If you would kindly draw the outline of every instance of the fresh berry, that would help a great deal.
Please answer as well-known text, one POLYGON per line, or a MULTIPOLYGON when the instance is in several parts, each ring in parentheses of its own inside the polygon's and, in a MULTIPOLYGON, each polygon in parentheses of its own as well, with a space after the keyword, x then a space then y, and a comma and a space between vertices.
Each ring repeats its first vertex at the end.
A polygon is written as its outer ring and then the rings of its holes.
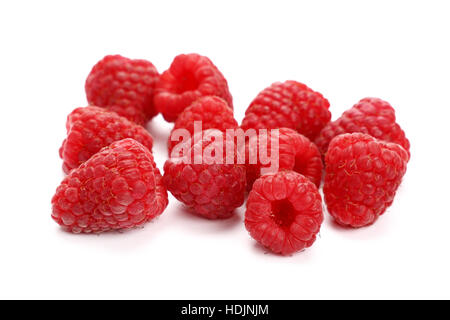
POLYGON ((333 139, 326 155, 326 171, 324 187, 324 195, 329 212, 339 224, 354 227, 360 227, 372 224, 392 203, 398 188, 406 171, 408 156, 407 152, 398 144, 385 142, 361 133, 339 135, 333 139))
POLYGON ((229 91, 227 82, 223 75, 211 61, 209 58, 196 54, 183 54, 175 57, 169 69, 163 73, 157 86, 154 101, 155 106, 162 114, 167 121, 174 122, 180 113, 194 101, 203 96, 214 95, 223 98, 232 109, 232 97, 229 91))
POLYGON ((327 152, 328 146, 332 139, 338 135, 346 133, 363 133, 368 134, 378 139, 399 144, 408 152, 408 159, 409 155, 410 144, 403 131, 396 122, 395 109, 387 102, 377 98, 366 98, 361 100, 350 109, 343 113, 341 117, 335 121, 328 124, 321 132, 315 141, 323 155, 327 152))
POLYGON ((233 210, 243 204, 246 184, 245 179, 245 166, 237 164, 233 139, 226 139, 226 134, 216 129, 209 129, 197 134, 185 143, 186 150, 184 154, 178 157, 173 157, 166 161, 164 168, 164 174, 163 181, 169 191, 195 213, 209 219, 222 219, 232 216, 233 210), (233 150, 233 154, 229 155, 227 149, 233 150), (218 142, 223 140, 223 144, 218 142))
POLYGON ((255 182, 249 195, 245 217, 245 225, 251 236, 265 247, 276 253, 287 255, 297 252, 312 245, 323 221, 322 200, 317 188, 309 179, 293 171, 281 171, 273 175, 264 175, 255 182))
POLYGON ((89 159, 94 154, 104 147, 108 146, 115 141, 127 138, 132 138, 136 140, 146 147, 151 151, 152 150, 153 140, 150 134, 142 127, 114 113, 98 107, 90 106, 89 107, 77 108, 68 116, 66 125, 67 131, 67 137, 64 141, 59 151, 60 157, 64 160, 63 169, 65 173, 69 173, 70 171, 89 159))
POLYGON ((153 105, 154 88, 159 79, 159 75, 157 70, 151 62, 144 60, 133 60, 117 55, 111 55, 105 57, 95 65, 87 78, 85 85, 85 90, 89 104, 108 109, 117 113, 138 124, 143 125, 158 113, 153 105))
POLYGON ((241 126, 244 130, 249 128, 260 129, 266 128, 273 129, 284 127, 293 129, 312 140, 319 134, 322 129, 331 119, 331 114, 328 109, 330 105, 328 101, 319 93, 314 91, 303 84, 295 81, 287 81, 282 83, 278 82, 260 92, 250 105, 247 110, 241 126))
POLYGON ((323 167, 321 155, 317 147, 309 139, 293 130, 288 128, 281 128, 277 131, 271 130, 267 131, 268 141, 263 140, 264 135, 255 135, 251 136, 246 146, 246 161, 247 183, 247 188, 251 189, 253 182, 263 174, 274 173, 279 170, 292 170, 303 175, 308 178, 318 187, 320 186, 323 167), (264 161, 260 158, 261 152, 260 148, 265 148, 269 151, 262 153, 269 155, 268 158, 278 161, 278 166, 273 168, 273 162, 264 161), (273 158, 271 153, 272 147, 276 153, 273 158), (276 140, 278 140, 278 149, 277 147, 276 140))
POLYGON ((194 133, 194 122, 197 121, 201 122, 201 130, 213 129, 217 129, 224 132, 228 129, 233 129, 238 127, 238 124, 233 115, 233 110, 228 106, 227 102, 220 98, 215 96, 207 96, 198 99, 188 107, 181 112, 176 121, 168 141, 169 154, 174 146, 178 144, 178 137, 171 135, 179 129, 186 129, 192 136, 194 133))
POLYGON ((68 231, 75 233, 97 233, 112 230, 126 229, 138 226, 160 215, 168 204, 167 193, 162 183, 162 177, 154 162, 152 155, 148 149, 133 139, 124 139, 113 143, 96 154, 78 168, 73 170, 65 178, 57 189, 52 201, 53 211, 52 216, 55 221, 68 231))

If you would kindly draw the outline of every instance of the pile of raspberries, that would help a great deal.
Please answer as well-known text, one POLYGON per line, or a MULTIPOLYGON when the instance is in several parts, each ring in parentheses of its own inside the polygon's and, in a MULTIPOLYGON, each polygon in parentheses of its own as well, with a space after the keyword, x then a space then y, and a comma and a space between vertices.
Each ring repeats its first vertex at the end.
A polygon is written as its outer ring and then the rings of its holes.
POLYGON ((118 55, 106 56, 93 67, 84 85, 89 106, 75 109, 68 116, 66 125, 67 135, 59 151, 66 175, 52 199, 52 218, 67 231, 75 233, 97 233, 138 227, 162 214, 168 204, 167 190, 197 216, 209 219, 230 218, 246 199, 245 227, 253 238, 274 253, 288 255, 312 246, 324 219, 322 197, 319 190, 324 174, 323 195, 329 214, 342 226, 357 228, 373 224, 393 202, 397 190, 405 173, 410 156, 410 144, 403 131, 396 122, 395 111, 389 103, 377 98, 364 98, 332 123, 328 100, 323 95, 296 81, 277 82, 261 91, 250 104, 240 127, 233 115, 233 101, 225 77, 208 57, 195 54, 183 54, 176 57, 168 70, 160 74, 151 62, 144 60, 133 60, 118 55), (266 147, 276 142, 279 148, 279 161, 276 171, 267 170, 269 165, 261 159, 218 163, 195 160, 196 151, 228 149, 247 155, 261 147, 259 138, 250 137, 241 149, 227 143, 217 148, 217 133, 226 136, 230 130, 267 129, 266 147), (152 153, 153 139, 144 125, 159 113, 175 126, 167 143, 170 157, 165 163, 163 176, 155 164, 152 153), (176 129, 183 129, 193 136, 182 144, 186 154, 171 152, 179 142, 172 135, 176 129), (195 133, 194 121, 201 121, 203 131, 195 133))

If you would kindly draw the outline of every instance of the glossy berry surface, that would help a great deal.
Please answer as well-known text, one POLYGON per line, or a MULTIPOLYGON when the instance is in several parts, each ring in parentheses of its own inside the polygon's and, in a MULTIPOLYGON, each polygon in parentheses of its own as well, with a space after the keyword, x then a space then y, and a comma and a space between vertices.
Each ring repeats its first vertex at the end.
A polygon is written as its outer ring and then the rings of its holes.
POLYGON ((162 73, 160 80, 157 86, 154 101, 155 107, 163 114, 165 121, 174 122, 182 111, 200 97, 213 95, 221 98, 225 100, 231 108, 233 108, 232 97, 229 91, 228 84, 225 78, 222 74, 209 58, 196 54, 181 54, 174 59, 169 69, 162 73))
POLYGON ((366 134, 354 133, 340 135, 333 139, 326 156, 326 171, 324 187, 324 194, 329 213, 333 216, 338 223, 345 226, 360 227, 372 224, 393 202, 398 188, 407 169, 408 153, 399 145, 378 140, 366 134))
POLYGON ((241 126, 244 130, 249 128, 260 129, 273 129, 285 127, 293 129, 312 140, 317 136, 326 124, 330 121, 331 117, 328 100, 324 98, 322 94, 314 91, 305 85, 295 81, 287 81, 285 82, 277 82, 260 92, 247 109, 243 120, 241 126))
POLYGON ((72 169, 76 168, 104 147, 109 146, 112 142, 128 138, 132 138, 144 145, 150 152, 152 150, 153 140, 150 134, 142 127, 113 112, 98 107, 90 106, 75 109, 68 117, 66 123, 67 133, 67 137, 64 141, 59 151, 60 157, 64 160, 63 169, 65 173, 69 173, 72 169))
POLYGON ((105 108, 118 114, 138 124, 143 125, 157 114, 157 112, 153 105, 153 98, 155 86, 159 80, 159 74, 157 70, 151 62, 138 59, 134 60, 123 57, 119 55, 109 55, 100 60, 93 68, 87 78, 85 84, 85 89, 88 102, 92 105, 105 108))
POLYGON ((293 171, 281 171, 273 175, 264 175, 255 182, 249 195, 245 217, 245 225, 251 236, 262 245, 275 253, 289 255, 309 247, 314 243, 323 221, 322 200, 317 188, 309 179, 293 171))
POLYGON ((346 133, 363 133, 368 134, 378 139, 399 144, 407 151, 409 156, 410 143, 406 137, 404 132, 396 122, 395 110, 389 103, 377 98, 364 98, 350 109, 343 113, 341 117, 335 121, 328 124, 322 131, 315 141, 323 155, 327 152, 328 146, 332 139, 338 135, 346 133))
POLYGON ((52 199, 52 218, 67 231, 75 233, 98 233, 113 230, 122 230, 139 226, 161 214, 168 204, 167 193, 162 183, 162 177, 154 162, 153 157, 149 150, 138 142, 132 139, 124 139, 113 143, 96 154, 78 168, 71 171, 69 175, 64 178, 52 199))

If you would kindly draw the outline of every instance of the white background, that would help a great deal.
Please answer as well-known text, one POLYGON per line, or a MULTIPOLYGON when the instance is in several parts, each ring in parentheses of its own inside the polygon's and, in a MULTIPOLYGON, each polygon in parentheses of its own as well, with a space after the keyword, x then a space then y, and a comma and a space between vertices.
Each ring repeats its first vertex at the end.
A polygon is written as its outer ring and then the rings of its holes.
MULTIPOLYGON (((0 151, 0 298, 181 298, 288 299, 311 298, 449 298, 450 276, 449 238, 450 222, 449 198, 450 36, 450 6, 448 1, 220 1, 189 1, 152 3, 148 1, 2 1, 0 5, 0 151), (74 235, 63 232, 52 220, 50 200, 62 177, 58 148, 65 136, 65 117, 76 107, 86 105, 84 81, 92 66, 107 53, 151 60, 162 73, 176 54, 196 52, 209 56, 228 79, 235 104, 236 118, 240 122, 247 106, 259 91, 274 81, 295 79, 322 93, 329 99, 334 119, 364 96, 375 96, 387 100, 396 108, 398 120, 411 140, 412 159, 394 204, 374 226, 357 230, 344 230, 335 226, 327 215, 318 239, 312 247, 289 258, 265 253, 248 235, 243 225, 244 208, 239 209, 235 218, 227 221, 207 221, 188 215, 172 196, 169 207, 160 218, 140 229, 120 234, 74 235)), ((153 152, 161 168, 166 158, 166 139, 171 126, 158 115, 148 127, 157 142, 153 152)))

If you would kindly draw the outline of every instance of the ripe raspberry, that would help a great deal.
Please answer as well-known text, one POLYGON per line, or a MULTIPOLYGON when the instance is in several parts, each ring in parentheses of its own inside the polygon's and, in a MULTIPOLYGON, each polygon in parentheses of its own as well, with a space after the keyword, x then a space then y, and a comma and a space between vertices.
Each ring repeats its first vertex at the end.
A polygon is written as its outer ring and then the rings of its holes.
POLYGON ((408 156, 407 152, 398 144, 385 142, 361 133, 339 135, 333 139, 329 147, 326 157, 326 172, 324 188, 324 193, 329 213, 334 217, 339 224, 355 227, 362 227, 373 223, 392 204, 397 190, 406 171, 408 156))
POLYGON ((210 129, 199 133, 185 143, 186 151, 183 156, 171 158, 165 162, 163 181, 169 191, 195 213, 209 219, 222 219, 232 216, 233 210, 243 204, 245 191, 245 165, 235 164, 235 154, 231 155, 231 161, 227 161, 226 147, 231 143, 231 151, 235 147, 232 139, 226 139, 226 134, 218 130, 210 129), (219 141, 223 140, 223 146, 219 141), (201 154, 200 158, 196 153, 201 154))
POLYGON ((89 159, 94 154, 104 147, 108 146, 115 141, 127 138, 133 138, 152 151, 153 140, 150 134, 142 127, 114 113, 98 107, 90 106, 89 107, 77 108, 68 116, 66 126, 68 136, 64 141, 59 151, 60 157, 64 160, 63 169, 65 173, 69 173, 70 171, 89 159))
POLYGON ((245 217, 245 225, 251 236, 257 241, 272 251, 284 255, 288 255, 311 246, 314 242, 323 220, 322 199, 315 185, 307 178, 293 171, 281 171, 273 175, 264 175, 255 182, 252 190, 249 195, 245 217))
POLYGON ((247 187, 250 190, 255 180, 265 173, 276 173, 274 172, 261 172, 264 167, 267 171, 273 164, 262 161, 259 156, 256 158, 256 156, 261 154, 261 148, 267 148, 269 154, 271 149, 272 144, 276 142, 274 139, 278 139, 278 157, 276 157, 278 161, 278 170, 292 170, 303 175, 308 178, 319 188, 321 182, 323 166, 321 155, 317 147, 309 139, 293 130, 288 128, 280 128, 278 132, 278 138, 272 130, 268 131, 268 143, 263 142, 262 137, 257 135, 251 136, 247 144, 246 157, 247 187), (251 161, 250 157, 253 153, 256 161, 251 161))
POLYGON ((328 146, 332 139, 338 135, 346 133, 354 133, 358 132, 368 134, 378 139, 399 144, 408 152, 408 160, 409 154, 410 144, 403 131, 400 126, 396 123, 395 111, 391 105, 387 102, 377 98, 366 98, 361 100, 350 109, 343 113, 341 117, 335 121, 328 124, 321 132, 315 141, 323 155, 327 152, 328 146))
POLYGON ((217 129, 225 132, 226 129, 237 128, 238 124, 233 115, 233 111, 223 99, 213 96, 206 96, 197 100, 181 112, 176 121, 168 141, 169 154, 174 146, 178 144, 179 142, 177 137, 171 137, 175 130, 180 129, 186 129, 192 136, 194 133, 194 121, 201 121, 202 126, 202 130, 213 129, 217 129))
POLYGON ((319 134, 322 129, 331 119, 331 114, 328 109, 330 105, 328 101, 319 93, 314 91, 303 84, 295 81, 287 81, 282 83, 278 82, 260 92, 247 109, 241 127, 245 130, 249 128, 260 129, 266 128, 273 129, 284 127, 290 128, 295 130, 312 140, 319 134))
POLYGON ((229 91, 227 82, 223 75, 211 61, 206 57, 196 54, 183 54, 175 57, 169 69, 163 73, 157 86, 154 101, 155 106, 163 115, 167 122, 174 122, 179 114, 194 101, 203 96, 212 95, 223 98, 232 109, 232 97, 229 91))
POLYGON ((152 155, 148 149, 133 139, 124 139, 113 143, 96 154, 78 168, 73 170, 62 182, 52 200, 53 211, 52 218, 65 229, 74 233, 96 233, 130 228, 141 225, 161 214, 168 204, 167 193, 161 181, 162 177, 154 162, 152 155))
POLYGON ((117 55, 110 55, 105 57, 95 65, 87 78, 85 85, 85 90, 89 104, 105 108, 127 118, 136 123, 142 125, 155 116, 157 112, 153 105, 153 96, 155 86, 159 79, 159 73, 151 62, 144 60, 133 60, 117 55))

